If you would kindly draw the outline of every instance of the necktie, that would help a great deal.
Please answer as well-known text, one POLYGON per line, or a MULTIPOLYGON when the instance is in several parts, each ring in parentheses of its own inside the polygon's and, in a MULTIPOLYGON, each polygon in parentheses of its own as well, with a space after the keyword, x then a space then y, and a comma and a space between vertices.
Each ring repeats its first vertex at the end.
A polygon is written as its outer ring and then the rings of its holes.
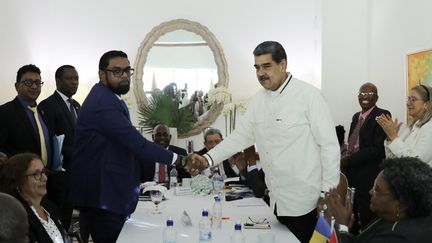
POLYGON ((128 116, 128 117, 130 121, 130 116, 128 108, 124 100, 120 100, 121 102, 121 104, 128 116))
POLYGON ((363 119, 360 115, 359 118, 359 119, 351 135, 348 140, 348 154, 351 154, 358 151, 358 146, 356 149, 355 147, 356 143, 357 143, 361 127, 363 123, 363 119))
POLYGON ((166 180, 165 165, 161 163, 159 163, 158 181, 159 182, 165 182, 166 180))
POLYGON ((74 122, 76 122, 77 117, 76 114, 75 109, 73 105, 73 99, 71 98, 68 99, 69 105, 69 109, 74 122))
POLYGON ((33 113, 36 123, 39 135, 40 143, 41 158, 45 166, 47 163, 47 159, 48 159, 46 146, 43 129, 41 123, 39 119, 38 110, 37 112, 37 107, 32 107, 28 106, 28 107, 33 113))

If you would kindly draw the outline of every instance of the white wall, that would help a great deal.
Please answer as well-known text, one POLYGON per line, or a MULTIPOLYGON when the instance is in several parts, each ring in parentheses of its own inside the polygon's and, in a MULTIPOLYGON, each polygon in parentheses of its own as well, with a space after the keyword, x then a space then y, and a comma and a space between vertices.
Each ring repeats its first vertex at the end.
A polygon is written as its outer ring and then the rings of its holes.
MULTIPOLYGON (((105 0, 78 0, 74 1, 54 0, 7 0, 2 2, 0 18, 0 27, 2 32, 0 51, 3 55, 0 61, 2 69, 0 73, 0 104, 13 99, 16 95, 14 87, 16 72, 20 66, 30 63, 34 63, 41 68, 44 85, 39 101, 50 95, 55 90, 54 72, 60 65, 69 64, 76 66, 80 76, 80 87, 76 96, 77 100, 82 102, 89 90, 97 80, 98 60, 103 53, 112 49, 120 49, 127 52, 133 65, 139 45, 149 31, 162 22, 178 18, 183 18, 199 22, 213 32, 223 48, 228 63, 229 81, 229 88, 237 100, 251 97, 260 87, 254 73, 252 52, 258 43, 267 40, 277 40, 285 46, 289 57, 289 68, 297 76, 320 86, 318 70, 320 66, 319 51, 316 46, 320 39, 315 16, 320 13, 320 9, 316 8, 318 0, 294 1, 296 0, 243 1, 220 0, 216 1, 184 0, 171 1, 167 0, 150 1, 134 0, 123 1, 105 0)), ((223 129, 223 122, 220 118, 215 125, 223 129)), ((203 144, 199 140, 196 144, 196 150, 203 144)), ((135 102, 133 98, 128 100, 135 102)))
MULTIPOLYGON (((150 1, 132 0, 119 2, 113 0, 75 1, 53 0, 4 0, 0 12, 0 29, 2 33, 0 40, 1 63, 0 82, 0 104, 12 99, 16 94, 13 86, 17 69, 24 64, 34 63, 42 69, 45 84, 39 101, 52 93, 55 87, 53 74, 58 66, 68 63, 77 66, 81 82, 76 99, 82 101, 90 88, 97 80, 97 66, 99 58, 107 50, 120 49, 128 53, 132 64, 135 59, 137 50, 144 37, 154 26, 171 19, 184 18, 200 22, 212 31, 223 47, 228 64, 229 78, 229 88, 237 100, 251 97, 260 87, 254 75, 252 51, 257 44, 265 40, 278 40, 285 46, 288 56, 288 67, 294 75, 321 87, 329 103, 336 124, 343 124, 347 130, 352 114, 360 109, 356 97, 359 86, 366 81, 374 82, 378 87, 380 95, 378 105, 391 111, 395 117, 405 118, 405 53, 415 50, 432 47, 432 23, 430 15, 432 4, 431 0, 370 0, 366 1, 350 0, 315 0, 297 1, 293 0, 247 1, 220 0, 216 1, 184 0, 172 1, 168 0, 150 1)), ((215 126, 223 130, 224 123, 222 117, 216 121, 215 126)), ((199 148, 202 142, 200 135, 195 143, 195 148, 199 148)), ((130 102, 134 103, 133 97, 129 97, 130 102)))

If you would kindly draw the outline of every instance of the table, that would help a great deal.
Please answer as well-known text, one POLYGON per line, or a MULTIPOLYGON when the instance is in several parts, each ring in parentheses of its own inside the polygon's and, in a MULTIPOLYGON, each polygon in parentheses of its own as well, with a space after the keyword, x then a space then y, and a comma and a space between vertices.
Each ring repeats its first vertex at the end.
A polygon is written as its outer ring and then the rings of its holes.
MULTIPOLYGON (((177 243, 199 243, 199 222, 203 208, 207 208, 211 214, 214 200, 212 196, 174 196, 172 190, 168 190, 165 194, 166 198, 159 206, 162 214, 151 214, 155 207, 151 201, 140 201, 135 211, 130 218, 125 224, 121 232, 117 242, 122 243, 162 242, 167 217, 171 216, 178 234, 177 243), (184 210, 191 216, 193 226, 183 226, 181 222, 181 217, 184 210)), ((245 242, 252 243, 258 243, 258 234, 271 232, 275 234, 276 239, 275 243, 290 242, 299 242, 286 226, 279 223, 269 207, 265 204, 263 200, 258 198, 248 198, 229 202, 223 202, 223 216, 230 218, 222 221, 222 229, 212 229, 213 238, 211 243, 230 243, 230 237, 234 230, 234 225, 239 219, 243 223, 248 222, 248 217, 257 220, 266 218, 271 225, 271 229, 241 229, 245 237, 245 242)))

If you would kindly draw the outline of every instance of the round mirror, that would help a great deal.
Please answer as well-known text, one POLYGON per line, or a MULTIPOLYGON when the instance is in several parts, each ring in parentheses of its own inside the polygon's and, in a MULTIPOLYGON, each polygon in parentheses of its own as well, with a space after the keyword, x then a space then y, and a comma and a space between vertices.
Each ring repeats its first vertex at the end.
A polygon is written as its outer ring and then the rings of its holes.
MULTIPOLYGON (((228 77, 226 61, 221 46, 212 33, 204 26, 196 22, 182 19, 177 19, 160 24, 152 29, 142 42, 138 51, 136 61, 134 65, 135 70, 134 81, 134 93, 139 108, 149 105, 148 95, 157 88, 161 90, 172 85, 186 98, 180 101, 180 106, 185 105, 187 98, 191 98, 192 94, 206 93, 213 85, 228 87, 228 77)), ((183 138, 198 134, 204 129, 212 124, 219 115, 223 107, 223 104, 213 104, 208 111, 197 113, 197 121, 189 132, 183 134, 179 134, 179 138, 183 138)))

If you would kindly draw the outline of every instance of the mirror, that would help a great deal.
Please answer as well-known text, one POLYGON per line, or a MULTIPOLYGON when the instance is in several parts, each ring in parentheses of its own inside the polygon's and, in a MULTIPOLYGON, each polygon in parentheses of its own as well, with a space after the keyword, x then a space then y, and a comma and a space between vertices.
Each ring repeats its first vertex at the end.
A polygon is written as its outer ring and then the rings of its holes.
MULTIPOLYGON (((138 107, 147 106, 149 102, 148 97, 152 90, 156 88, 161 90, 173 83, 175 83, 177 90, 185 93, 190 100, 192 94, 199 90, 206 92, 214 85, 228 87, 228 77, 226 61, 221 46, 212 33, 204 26, 196 22, 183 19, 177 19, 171 21, 165 22, 152 29, 142 42, 138 51, 136 61, 134 65, 135 70, 134 79, 134 94, 137 101, 138 107), (194 74, 182 74, 183 70, 188 70, 194 74), (195 77, 192 80, 191 75, 195 77)), ((204 129, 212 124, 220 114, 223 106, 214 104, 210 108, 210 110, 199 116, 197 121, 188 133, 179 135, 179 139, 199 134, 204 129)))

